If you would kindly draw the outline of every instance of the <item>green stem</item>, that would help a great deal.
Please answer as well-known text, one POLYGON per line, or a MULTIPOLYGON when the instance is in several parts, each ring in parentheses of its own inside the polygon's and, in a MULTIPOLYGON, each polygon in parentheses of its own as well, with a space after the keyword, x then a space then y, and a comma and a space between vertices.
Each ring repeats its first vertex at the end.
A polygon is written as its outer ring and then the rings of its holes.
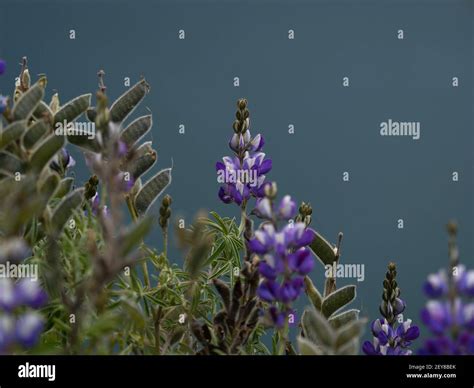
MULTIPOLYGON (((128 194, 126 197, 127 208, 128 207, 130 214, 134 223, 136 223, 138 219, 138 214, 132 201, 131 197, 128 194)), ((144 278, 145 286, 149 289, 151 284, 146 260, 143 260, 141 264, 144 278)))

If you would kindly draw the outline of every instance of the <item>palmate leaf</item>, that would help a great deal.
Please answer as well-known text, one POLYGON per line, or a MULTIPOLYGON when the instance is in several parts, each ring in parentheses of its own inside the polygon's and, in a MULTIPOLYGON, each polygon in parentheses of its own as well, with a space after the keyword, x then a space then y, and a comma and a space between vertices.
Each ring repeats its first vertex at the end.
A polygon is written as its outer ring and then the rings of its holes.
POLYGON ((33 172, 39 173, 51 160, 58 151, 64 146, 65 142, 65 136, 58 136, 53 133, 42 141, 34 150, 30 158, 30 167, 33 172))
POLYGON ((0 149, 2 149, 12 142, 20 138, 26 129, 27 123, 26 119, 25 120, 17 121, 12 123, 5 128, 3 130, 0 134, 0 149))
POLYGON ((58 112, 54 116, 54 123, 63 123, 65 120, 68 124, 73 121, 77 118, 89 108, 91 100, 91 94, 85 94, 80 96, 79 96, 68 102, 60 108, 58 112))
POLYGON ((315 232, 316 236, 313 241, 310 245, 310 248, 312 251, 322 263, 324 265, 332 265, 336 260, 336 255, 334 251, 334 247, 322 236, 319 233, 315 232))
POLYGON ((144 78, 123 94, 113 103, 110 109, 110 117, 112 122, 121 122, 125 120, 128 116, 136 107, 149 91, 150 88, 144 78))
POLYGON ((347 285, 333 292, 323 299, 322 308, 322 312, 326 318, 330 317, 336 312, 354 300, 356 296, 356 287, 353 285, 347 285))
POLYGON ((22 141, 23 144, 26 149, 30 149, 34 147, 37 142, 42 138, 42 136, 46 134, 48 130, 48 126, 44 120, 39 120, 26 129, 26 132, 23 134, 22 141))
POLYGON ((162 193, 171 182, 171 167, 160 171, 146 183, 143 186, 138 192, 134 201, 136 209, 140 215, 145 214, 150 207, 162 193))
POLYGON ((53 214, 51 218, 51 225, 52 231, 56 233, 60 232, 66 223, 71 217, 75 209, 82 203, 84 190, 83 188, 78 188, 72 192, 67 195, 57 206, 54 210, 53 214))
POLYGON ((16 120, 21 120, 28 119, 33 113, 44 96, 44 90, 46 83, 46 78, 42 77, 29 89, 21 95, 20 99, 16 102, 12 112, 13 118, 16 120))
POLYGON ((129 147, 136 143, 139 140, 151 129, 152 125, 152 116, 150 115, 140 117, 135 120, 123 130, 120 136, 121 140, 126 143, 129 147))

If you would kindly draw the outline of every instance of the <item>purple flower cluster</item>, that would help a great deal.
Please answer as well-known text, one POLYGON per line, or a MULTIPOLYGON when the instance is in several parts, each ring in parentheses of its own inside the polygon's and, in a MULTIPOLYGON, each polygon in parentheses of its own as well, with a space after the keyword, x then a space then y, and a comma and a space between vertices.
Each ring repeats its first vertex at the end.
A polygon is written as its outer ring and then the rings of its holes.
POLYGON ((271 304, 269 315, 273 324, 280 329, 285 325, 288 314, 291 310, 291 303, 296 300, 303 290, 304 277, 312 270, 314 263, 310 251, 307 247, 314 239, 315 233, 302 222, 292 222, 288 223, 278 231, 276 226, 279 221, 288 221, 296 215, 296 204, 292 201, 290 196, 285 196, 275 209, 271 200, 266 197, 258 201, 255 213, 265 220, 255 232, 254 238, 249 240, 248 245, 251 252, 261 255, 261 260, 259 264, 259 270, 262 280, 258 289, 258 294, 261 299, 271 304))
MULTIPOLYGON (((8 100, 6 96, 0 95, 0 114, 2 114, 5 110, 7 106, 8 102, 8 100)), ((6 63, 4 60, 0 59, 0 75, 4 74, 6 70, 6 63)))
POLYGON ((62 148, 61 151, 56 154, 50 163, 50 168, 57 172, 61 174, 64 174, 66 170, 74 166, 75 166, 76 162, 75 161, 66 148, 62 148))
POLYGON ((237 119, 234 123, 234 133, 229 143, 230 149, 234 152, 235 156, 228 156, 224 157, 222 162, 216 162, 216 169, 218 177, 218 182, 222 184, 219 190, 218 195, 223 202, 227 204, 234 202, 239 205, 245 204, 250 197, 263 198, 266 184, 264 175, 272 169, 272 163, 271 159, 265 159, 265 154, 261 151, 264 145, 264 138, 259 134, 252 138, 249 128, 250 124, 249 117, 249 113, 247 109, 247 101, 242 99, 238 101, 237 119))
POLYGON ((47 295, 39 285, 37 280, 30 278, 24 278, 15 283, 10 278, 0 278, 0 354, 8 352, 8 349, 16 345, 20 345, 26 348, 34 346, 37 342, 44 327, 44 322, 42 316, 35 310, 43 306, 47 300, 47 295))
POLYGON ((474 300, 474 270, 467 271, 464 265, 458 265, 450 280, 446 271, 442 270, 435 274, 430 274, 423 287, 426 294, 430 299, 421 313, 422 322, 430 329, 434 336, 426 341, 424 347, 420 350, 420 354, 442 355, 474 354, 474 300))
POLYGON ((374 320, 371 327, 373 338, 372 342, 366 340, 362 347, 363 352, 368 355, 411 355, 412 351, 409 348, 413 341, 419 337, 420 331, 416 325, 412 325, 412 320, 408 319, 400 322, 401 315, 404 311, 406 307, 406 303, 400 297, 400 289, 396 280, 397 272, 395 263, 390 263, 383 284, 382 302, 379 308, 380 313, 383 318, 374 320))
POLYGON ((420 332, 418 326, 412 325, 412 321, 409 319, 402 323, 395 329, 390 325, 386 319, 382 318, 383 319, 378 319, 373 322, 371 328, 373 336, 373 342, 365 341, 363 345, 363 350, 366 355, 411 355, 412 351, 407 348, 411 345, 412 341, 419 337, 420 332))

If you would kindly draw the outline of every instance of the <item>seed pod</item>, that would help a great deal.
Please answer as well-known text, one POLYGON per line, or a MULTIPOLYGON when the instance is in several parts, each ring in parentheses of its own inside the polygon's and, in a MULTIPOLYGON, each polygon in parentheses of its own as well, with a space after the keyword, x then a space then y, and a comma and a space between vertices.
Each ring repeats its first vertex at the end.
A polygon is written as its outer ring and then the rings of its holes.
POLYGON ((222 281, 218 279, 213 279, 213 283, 215 287, 222 299, 225 307, 226 311, 229 311, 230 305, 230 289, 227 285, 227 284, 222 281))

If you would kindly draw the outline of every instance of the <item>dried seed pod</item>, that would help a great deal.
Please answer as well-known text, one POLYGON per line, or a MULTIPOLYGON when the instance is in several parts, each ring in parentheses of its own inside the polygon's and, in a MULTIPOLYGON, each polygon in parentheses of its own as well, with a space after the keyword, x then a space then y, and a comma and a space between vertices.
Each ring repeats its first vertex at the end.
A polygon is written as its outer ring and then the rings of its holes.
POLYGON ((230 289, 227 284, 222 281, 218 279, 213 279, 213 283, 215 287, 222 299, 226 310, 229 311, 230 307, 230 289))

